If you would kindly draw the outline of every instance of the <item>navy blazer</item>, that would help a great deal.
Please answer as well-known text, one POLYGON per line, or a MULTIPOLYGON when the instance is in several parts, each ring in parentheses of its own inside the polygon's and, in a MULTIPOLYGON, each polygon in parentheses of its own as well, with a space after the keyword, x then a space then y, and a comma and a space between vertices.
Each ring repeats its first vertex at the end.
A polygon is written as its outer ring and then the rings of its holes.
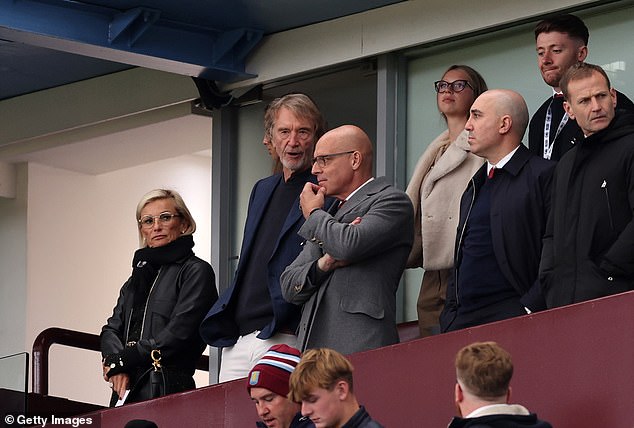
MULTIPOLYGON (((243 269, 248 258, 254 256, 251 250, 261 220, 271 196, 277 186, 283 179, 283 174, 277 174, 258 181, 254 186, 250 197, 239 261, 231 287, 222 293, 203 321, 200 327, 200 333, 205 342, 215 347, 227 347, 235 344, 238 337, 238 326, 235 322, 234 315, 237 285, 241 284, 243 269)), ((299 207, 299 194, 293 203, 279 235, 272 254, 268 262, 268 270, 267 285, 271 299, 274 316, 272 322, 265 326, 257 337, 261 339, 267 339, 273 336, 281 326, 287 326, 294 330, 298 324, 301 313, 301 307, 287 302, 282 297, 279 279, 282 272, 298 255, 302 248, 303 239, 297 233, 304 223, 304 218, 299 207)), ((311 181, 316 183, 315 177, 311 175, 311 181)))
MULTIPOLYGON (((521 297, 520 303, 532 311, 545 310, 545 302, 539 285, 538 276, 543 237, 550 208, 552 174, 556 163, 531 154, 525 146, 521 144, 518 149, 506 165, 496 172, 496 179, 492 182, 490 215, 493 250, 499 266, 505 278, 517 291, 521 297)), ((454 274, 449 276, 446 305, 441 316, 441 331, 446 331, 455 319, 458 305, 456 286, 462 252, 462 232, 466 224, 473 202, 486 179, 487 167, 486 163, 475 173, 461 199, 460 217, 456 237, 454 274)))

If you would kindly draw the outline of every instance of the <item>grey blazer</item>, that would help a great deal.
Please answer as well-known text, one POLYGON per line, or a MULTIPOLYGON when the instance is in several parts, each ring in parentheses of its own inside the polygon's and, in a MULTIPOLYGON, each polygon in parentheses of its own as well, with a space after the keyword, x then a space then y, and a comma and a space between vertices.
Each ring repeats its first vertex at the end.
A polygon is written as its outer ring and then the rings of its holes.
POLYGON ((393 187, 383 178, 378 178, 365 185, 347 201, 334 216, 324 211, 314 211, 298 232, 306 241, 302 252, 285 270, 280 278, 283 297, 289 302, 304 306, 298 332, 298 345, 302 351, 308 348, 328 347, 347 354, 398 343, 398 336, 396 326, 396 293, 413 241, 413 209, 411 201, 405 193, 393 187), (333 270, 317 284, 311 280, 311 266, 326 252, 336 259, 350 261, 349 265, 333 270), (349 224, 358 216, 363 220, 357 225, 349 224))

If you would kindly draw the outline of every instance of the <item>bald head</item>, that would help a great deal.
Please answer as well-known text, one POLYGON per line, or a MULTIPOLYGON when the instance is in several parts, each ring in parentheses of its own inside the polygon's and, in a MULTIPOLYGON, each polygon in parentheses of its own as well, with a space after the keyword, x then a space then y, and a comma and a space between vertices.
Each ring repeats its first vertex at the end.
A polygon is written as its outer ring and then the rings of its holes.
POLYGON ((372 176, 373 151, 371 141, 367 134, 359 127, 352 125, 343 125, 324 134, 316 144, 314 157, 316 161, 313 166, 313 174, 317 176, 320 185, 326 188, 327 194, 343 200, 353 191, 372 176))
POLYGON ((469 142, 472 152, 477 155, 486 158, 490 163, 495 164, 519 145, 527 127, 529 117, 526 104, 522 96, 515 91, 504 89, 496 89, 485 92, 476 99, 471 108, 471 115, 464 128, 469 132, 469 142))
POLYGON ((332 143, 331 148, 335 148, 337 152, 346 151, 357 151, 362 154, 361 163, 361 168, 367 170, 371 175, 373 150, 371 141, 368 135, 359 127, 352 125, 344 125, 327 132, 323 137, 327 136, 332 139, 332 143))
POLYGON ((483 95, 487 95, 493 97, 495 100, 495 105, 499 116, 508 115, 512 118, 512 125, 511 132, 521 140, 524 134, 529 121, 528 109, 524 98, 518 93, 514 91, 506 89, 496 89, 485 92, 483 95))

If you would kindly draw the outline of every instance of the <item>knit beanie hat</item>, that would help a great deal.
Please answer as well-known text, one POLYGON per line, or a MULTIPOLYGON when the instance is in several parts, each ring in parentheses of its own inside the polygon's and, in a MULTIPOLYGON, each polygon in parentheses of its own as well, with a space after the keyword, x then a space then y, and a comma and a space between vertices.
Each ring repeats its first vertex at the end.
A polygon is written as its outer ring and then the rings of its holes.
POLYGON ((256 364, 249 373, 247 380, 247 391, 249 394, 252 387, 258 387, 265 388, 281 396, 286 397, 289 392, 289 379, 291 374, 299 362, 301 355, 299 350, 284 344, 272 346, 256 364))

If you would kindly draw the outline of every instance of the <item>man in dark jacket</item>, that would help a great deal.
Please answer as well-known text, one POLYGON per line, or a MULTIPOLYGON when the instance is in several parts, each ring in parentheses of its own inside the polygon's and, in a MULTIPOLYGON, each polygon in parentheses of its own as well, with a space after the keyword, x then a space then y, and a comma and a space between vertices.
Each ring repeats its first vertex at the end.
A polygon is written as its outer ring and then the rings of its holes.
POLYGON ((246 376, 250 369, 271 346, 282 343, 294 346, 297 340, 295 333, 301 314, 301 307, 287 302, 282 298, 279 276, 301 251, 303 240, 297 233, 305 221, 299 206, 299 196, 306 182, 316 182, 311 170, 314 147, 315 143, 324 132, 325 122, 318 108, 306 94, 292 93, 273 100, 266 111, 267 132, 283 166, 282 172, 260 180, 256 183, 251 193, 238 265, 231 286, 222 292, 218 300, 210 310, 200 326, 200 334, 207 344, 223 349, 219 378, 222 382, 246 376))
POLYGON ((591 64, 581 63, 570 68, 561 80, 566 101, 564 105, 568 114, 576 120, 586 137, 562 158, 557 167, 553 181, 553 202, 544 242, 540 275, 548 307, 555 307, 609 295, 634 289, 634 223, 632 219, 634 204, 634 115, 616 110, 616 95, 603 68, 591 64))
POLYGON ((291 375, 289 385, 289 399, 296 402, 301 403, 301 411, 302 415, 309 418, 320 428, 383 428, 380 424, 372 419, 364 407, 359 405, 353 389, 353 368, 350 362, 341 354, 334 350, 326 348, 318 348, 305 351, 298 365, 291 375))
POLYGON ((507 90, 490 90, 479 96, 471 107, 471 114, 465 128, 469 133, 468 141, 472 152, 488 161, 475 174, 462 197, 456 242, 455 269, 449 280, 445 307, 440 317, 441 331, 446 332, 513 317, 544 309, 545 305, 538 280, 541 245, 550 203, 550 185, 554 163, 531 154, 521 142, 528 120, 528 112, 525 101, 518 93, 507 90))
MULTIPOLYGON (((583 139, 583 134, 575 119, 566 114, 563 105, 563 96, 560 86, 560 80, 568 68, 579 62, 583 62, 588 54, 589 31, 584 22, 579 18, 570 14, 560 14, 543 19, 535 28, 536 49, 538 61, 538 66, 544 82, 552 88, 553 94, 538 109, 534 114, 530 122, 528 137, 529 141, 529 149, 538 156, 557 161, 579 141, 583 139)), ((634 113, 634 105, 628 97, 621 93, 617 92, 618 105, 620 109, 626 109, 634 113)))
POLYGON ((454 417, 447 428, 464 428, 468 427, 479 428, 552 428, 551 424, 537 419, 537 415, 528 411, 525 407, 517 404, 510 404, 511 394, 510 381, 513 374, 513 366, 510 354, 494 342, 477 342, 463 348, 457 353, 455 364, 457 381, 455 387, 455 405, 461 417, 454 417))

